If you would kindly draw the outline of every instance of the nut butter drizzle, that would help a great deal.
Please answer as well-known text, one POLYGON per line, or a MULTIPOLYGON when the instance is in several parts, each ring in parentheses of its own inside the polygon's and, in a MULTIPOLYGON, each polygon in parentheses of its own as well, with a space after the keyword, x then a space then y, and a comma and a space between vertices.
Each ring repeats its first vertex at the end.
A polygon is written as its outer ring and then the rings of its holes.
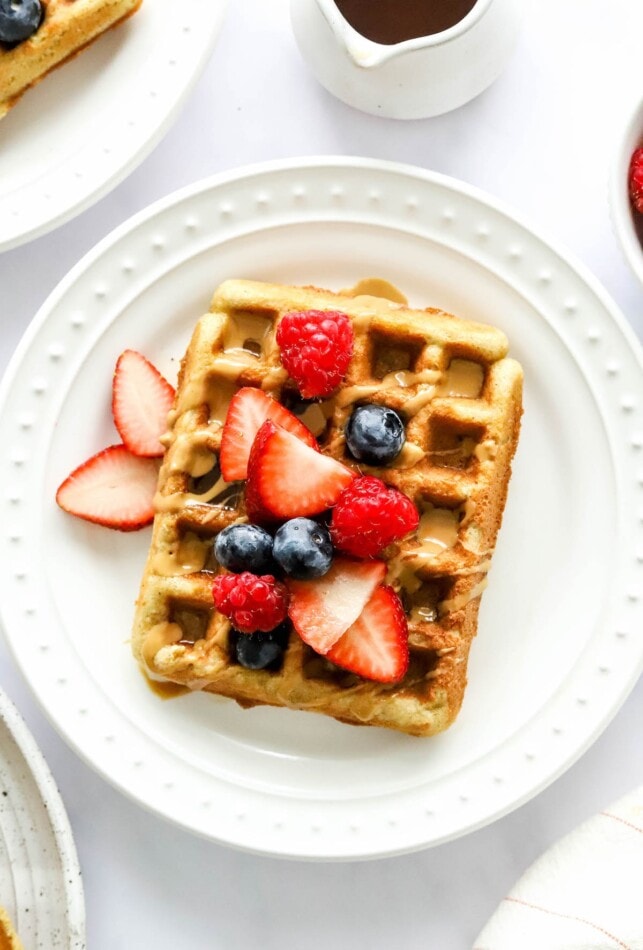
POLYGON ((150 628, 145 638, 141 653, 145 667, 142 671, 149 689, 162 699, 170 699, 189 692, 189 687, 166 680, 159 680, 155 678, 155 659, 159 651, 164 647, 173 645, 179 642, 184 634, 179 624, 163 621, 150 628))
POLYGON ((458 512, 449 509, 429 507, 421 516, 417 532, 418 539, 421 544, 419 555, 423 557, 434 555, 454 546, 457 540, 459 523, 458 512))
MULTIPOLYGON (((206 374, 184 385, 181 400, 167 418, 170 429, 184 410, 203 404, 209 405, 208 425, 222 427, 240 377, 247 368, 257 362, 268 347, 272 353, 276 345, 270 319, 254 313, 238 312, 231 316, 223 332, 223 351, 216 359, 217 376, 206 374)), ((445 372, 435 369, 392 371, 376 384, 358 385, 345 388, 334 399, 308 405, 300 417, 316 436, 321 434, 335 410, 345 410, 359 400, 386 389, 417 387, 417 392, 405 406, 405 415, 412 417, 437 396, 479 398, 484 382, 484 371, 480 363, 454 358, 445 372)), ((456 544, 460 527, 471 518, 475 504, 471 501, 464 506, 464 518, 459 522, 459 511, 431 507, 422 514, 418 531, 418 548, 391 560, 388 582, 414 592, 422 585, 408 561, 432 560, 456 544)), ((163 441, 173 446, 171 470, 184 472, 196 478, 208 474, 216 465, 216 457, 209 447, 209 432, 169 434, 163 441)), ((160 573, 170 576, 202 571, 207 559, 208 545, 195 535, 187 534, 172 551, 156 554, 154 568, 160 573)), ((368 328, 375 315, 370 299, 388 300, 392 310, 408 304, 407 298, 392 284, 379 278, 366 278, 342 293, 353 297, 364 309, 353 321, 357 328, 368 328)), ((187 505, 207 505, 231 487, 220 477, 208 490, 201 494, 178 492, 167 496, 155 495, 155 511, 176 513, 187 505)), ((153 669, 154 658, 161 648, 181 641, 182 631, 178 624, 163 622, 150 629, 143 647, 143 659, 148 668, 153 669)), ((440 603, 438 609, 441 614, 460 609, 480 594, 486 585, 485 578, 470 591, 440 603)), ((407 442, 392 468, 412 468, 426 453, 418 446, 407 442)), ((287 380, 287 371, 275 365, 265 376, 261 387, 269 391, 287 380)), ((474 453, 481 462, 495 458, 495 443, 486 442, 476 446, 474 453)), ((438 614, 435 607, 419 606, 411 610, 411 619, 435 620, 438 614)), ((188 689, 172 683, 159 683, 151 679, 150 687, 166 696, 188 689)), ((463 569, 459 573, 483 573, 489 568, 486 562, 471 569, 463 569)))
MULTIPOLYGON (((276 343, 269 344, 273 322, 269 318, 249 312, 240 311, 230 316, 223 331, 223 349, 216 359, 216 374, 206 373, 185 383, 175 409, 169 414, 168 423, 171 428, 182 413, 196 406, 205 405, 209 407, 208 426, 222 427, 232 398, 238 387, 238 380, 244 371, 259 360, 266 347, 274 347, 276 343)), ((164 437, 164 443, 172 448, 170 471, 184 472, 193 477, 206 476, 214 467, 217 458, 209 448, 210 433, 206 430, 199 432, 186 432, 164 437)), ((186 506, 208 504, 228 491, 231 486, 221 477, 204 493, 175 492, 167 496, 156 492, 154 506, 156 512, 177 513, 186 506)), ((280 367, 274 367, 264 381, 264 389, 276 384, 286 372, 280 367)), ((160 565, 165 572, 170 569, 169 560, 160 565)), ((177 573, 186 573, 179 563, 177 573)))
MULTIPOLYGON (((340 408, 344 408, 363 398, 388 388, 418 386, 418 393, 404 405, 405 414, 411 418, 434 399, 444 397, 478 399, 482 393, 485 375, 483 366, 475 361, 456 358, 451 360, 445 372, 427 369, 416 372, 402 371, 389 373, 376 385, 352 386, 340 392, 337 402, 340 408)), ((387 581, 398 590, 402 588, 412 595, 422 586, 410 562, 431 561, 458 542, 460 532, 473 518, 476 505, 474 499, 469 499, 457 511, 432 507, 422 514, 417 534, 419 545, 417 549, 399 555, 390 561, 387 581)), ((482 574, 484 578, 467 592, 441 602, 437 608, 430 606, 418 606, 411 609, 410 622, 435 621, 439 615, 459 610, 481 595, 487 584, 486 574, 492 562, 488 559, 472 567, 458 569, 457 575, 482 574)), ((407 298, 388 282, 373 278, 360 282, 343 293, 363 300, 367 309, 369 296, 383 297, 398 305, 407 305, 407 298)), ((418 463, 425 453, 413 443, 406 443, 402 452, 392 467, 409 468, 418 463)), ((483 463, 495 460, 497 447, 491 439, 474 446, 472 453, 479 462, 483 463)), ((366 311, 355 321, 358 326, 368 326, 374 317, 366 311)), ((460 540, 461 545, 470 551, 464 541, 460 540)))
POLYGON ((484 371, 482 365, 474 361, 462 359, 452 359, 448 367, 443 380, 435 392, 437 396, 472 398, 478 398, 481 394, 484 382, 484 371))
POLYGON ((226 325, 223 336, 223 352, 228 353, 236 353, 243 352, 251 354, 255 359, 259 358, 268 340, 272 327, 272 321, 268 318, 252 312, 237 311, 231 316, 226 325))
POLYGON ((186 506, 201 505, 206 505, 225 493, 235 485, 227 482, 221 476, 208 490, 200 494, 187 492, 175 492, 166 496, 157 492, 154 499, 154 508, 156 512, 171 513, 177 513, 186 506))
POLYGON ((176 644, 183 638, 183 631, 180 625, 167 621, 163 621, 150 628, 145 638, 141 653, 143 661, 150 672, 155 673, 155 659, 158 653, 162 648, 176 644))
POLYGON ((439 614, 442 615, 458 611, 462 609, 472 601, 480 596, 488 585, 488 579, 485 575, 480 582, 469 590, 452 598, 443 601, 438 605, 439 614))
POLYGON ((208 559, 210 544, 192 532, 188 532, 175 545, 166 550, 157 551, 152 561, 152 568, 158 575, 170 577, 199 572, 203 570, 208 559))
POLYGON ((216 456, 209 447, 210 441, 210 434, 206 431, 192 433, 178 433, 173 440, 173 450, 171 459, 170 472, 183 472, 195 478, 208 474, 213 468, 216 463, 216 456))

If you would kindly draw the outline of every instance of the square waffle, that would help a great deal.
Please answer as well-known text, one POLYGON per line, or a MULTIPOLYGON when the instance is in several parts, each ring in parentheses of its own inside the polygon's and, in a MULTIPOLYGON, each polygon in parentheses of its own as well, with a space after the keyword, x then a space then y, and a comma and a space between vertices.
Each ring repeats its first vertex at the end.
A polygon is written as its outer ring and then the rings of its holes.
POLYGON ((348 723, 384 726, 417 735, 433 735, 454 721, 463 699, 469 648, 477 629, 478 609, 502 515, 521 416, 522 370, 517 362, 506 357, 508 343, 502 331, 433 309, 413 310, 404 303, 361 292, 340 292, 230 280, 217 289, 208 312, 198 323, 181 366, 175 406, 170 415, 165 457, 160 470, 153 535, 135 616, 132 650, 147 673, 154 677, 232 697, 242 705, 269 704, 324 713, 348 723), (385 549, 381 557, 388 563, 387 581, 399 594, 408 618, 410 657, 408 672, 400 683, 375 683, 338 668, 312 650, 292 631, 280 670, 248 670, 231 659, 229 621, 212 607, 212 577, 219 569, 213 555, 213 539, 224 527, 246 520, 243 483, 227 484, 221 479, 217 461, 226 411, 233 393, 242 386, 260 386, 301 417, 317 437, 322 451, 356 470, 358 466, 345 447, 344 429, 354 405, 366 402, 391 406, 406 422, 406 445, 390 467, 359 466, 359 470, 376 476, 410 496, 421 513, 418 531, 385 549), (344 383, 332 398, 304 404, 281 364, 274 332, 285 312, 308 310, 342 310, 351 320, 355 339, 354 352, 344 383))
POLYGON ((142 0, 42 0, 43 16, 41 24, 32 36, 15 46, 0 43, 0 119, 4 116, 27 89, 34 85, 51 70, 78 53, 109 28, 116 25, 132 14, 140 7, 142 0))

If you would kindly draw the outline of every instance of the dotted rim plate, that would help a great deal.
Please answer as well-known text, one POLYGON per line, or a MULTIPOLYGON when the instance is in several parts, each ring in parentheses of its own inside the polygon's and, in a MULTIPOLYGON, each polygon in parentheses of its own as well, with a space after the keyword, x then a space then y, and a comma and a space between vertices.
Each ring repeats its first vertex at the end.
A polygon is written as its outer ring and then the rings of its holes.
MULTIPOLYGON (((207 837, 257 853, 319 859, 351 859, 396 854, 443 842, 485 825, 528 800, 571 765, 603 730, 632 688, 643 666, 643 646, 639 637, 643 567, 643 381, 641 349, 626 322, 593 277, 487 197, 455 181, 406 166, 361 159, 327 158, 274 163, 219 176, 174 194, 124 224, 85 257, 46 302, 18 348, 0 391, 0 440, 8 449, 2 462, 1 610, 10 646, 43 708, 76 751, 114 785, 153 811, 207 837), (602 537, 609 539, 609 571, 602 566, 595 623, 591 583, 585 587, 589 605, 577 604, 573 578, 557 592, 564 621, 581 626, 579 650, 564 666, 564 643, 557 658, 560 667, 534 713, 518 723, 504 721, 487 748, 470 743, 465 757, 429 781, 422 769, 466 740, 484 679, 476 669, 457 726, 428 744, 379 730, 357 730, 308 714, 277 710, 229 712, 229 704, 208 705, 204 745, 184 750, 180 737, 162 734, 168 723, 191 727, 191 714, 203 715, 211 696, 189 696, 170 714, 158 703, 144 729, 131 692, 138 683, 102 683, 101 662, 85 655, 82 632, 62 621, 69 605, 54 587, 73 551, 59 537, 70 521, 52 505, 55 486, 73 463, 49 458, 83 393, 80 380, 89 374, 88 399, 94 384, 93 355, 117 329, 130 346, 145 342, 127 335, 138 307, 137 336, 168 340, 159 310, 171 288, 180 301, 202 267, 197 299, 207 302, 216 282, 216 268, 228 267, 226 275, 294 279, 289 253, 300 253, 298 276, 313 269, 315 241, 332 258, 346 256, 357 278, 373 273, 375 246, 389 258, 392 240, 403 249, 413 240, 417 261, 435 262, 437 252, 454 258, 490 297, 500 285, 542 322, 514 328, 525 342, 548 336, 580 381, 554 379, 556 399, 562 392, 580 421, 589 402, 603 457, 594 460, 589 483, 606 487, 604 513, 592 512, 602 537), (271 774, 245 768, 240 732, 218 737, 216 722, 244 729, 300 729, 300 754, 278 753, 271 774), (337 742, 344 757, 337 784, 321 752, 337 742), (395 785, 398 767, 411 779, 395 785), (307 723, 319 722, 319 742, 307 723), (46 571, 43 552, 53 549, 46 571), (290 769, 300 770, 289 785, 290 769)), ((101 582, 116 600, 134 598, 141 563, 134 559, 135 582, 125 574, 111 576, 103 550, 101 582)), ((126 571, 129 545, 146 543, 108 532, 90 537, 122 554, 126 571)), ((500 633, 487 625, 474 646, 473 662, 500 633)), ((582 504, 586 483, 564 487, 570 506, 582 504)), ((118 638, 124 665, 121 680, 133 676, 128 647, 118 638)), ((510 595, 495 578, 483 600, 510 595)), ((95 570, 89 546, 73 570, 95 570)), ((521 460, 509 498, 518 497, 525 467, 521 460)), ((497 551, 494 559, 505 572, 513 554, 497 551)), ((182 316, 188 337, 196 315, 190 308, 182 316)), ((592 533, 573 542, 589 546, 592 533)), ((77 586, 70 596, 83 600, 77 586)))
POLYGON ((2 879, 0 883, 0 904, 6 908, 26 950, 85 950, 85 916, 82 880, 71 829, 63 803, 47 765, 30 732, 10 700, 0 690, 0 734, 2 741, 0 772, 0 787, 3 796, 0 808, 0 835, 2 839, 2 879))
POLYGON ((98 201, 137 167, 167 132, 208 61, 222 23, 228 0, 185 0, 178 6, 168 0, 148 0, 134 16, 115 31, 110 31, 69 64, 47 76, 35 89, 29 91, 0 124, 0 146, 3 161, 16 180, 10 188, 0 186, 0 252, 20 245, 54 229, 98 201), (96 84, 96 73, 112 64, 106 58, 110 52, 119 66, 108 84, 96 84), (85 95, 91 89, 91 99, 83 103, 83 111, 75 113, 74 94, 85 95), (17 173, 23 155, 29 157, 29 173, 17 173), (122 45, 132 44, 130 55, 123 55, 122 45), (73 125, 75 115, 79 118, 78 131, 73 125), (90 103, 93 110, 90 116, 85 113, 90 103))

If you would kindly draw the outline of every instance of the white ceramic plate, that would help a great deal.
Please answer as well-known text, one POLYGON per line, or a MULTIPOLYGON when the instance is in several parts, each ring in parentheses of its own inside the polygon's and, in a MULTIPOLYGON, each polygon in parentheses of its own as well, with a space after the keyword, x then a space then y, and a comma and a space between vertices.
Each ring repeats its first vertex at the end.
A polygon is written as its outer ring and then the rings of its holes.
POLYGON ((138 13, 116 29, 112 29, 76 58, 50 74, 38 86, 28 92, 0 123, 0 251, 14 247, 49 231, 84 210, 123 180, 146 156, 165 134, 211 54, 225 12, 226 0, 146 0, 138 13))
POLYGON ((275 164, 213 179, 170 197, 127 223, 90 253, 55 291, 29 329, 8 371, 0 399, 2 512, 0 608, 14 655, 51 719, 77 751, 115 785, 157 813, 206 836, 257 852, 315 858, 350 858, 398 853, 444 841, 481 826, 529 799, 573 762, 601 731, 633 686, 643 662, 641 583, 643 576, 643 381, 640 352, 625 322, 594 280, 492 202, 460 184, 410 168, 358 159, 322 159, 275 164), (124 536, 66 516, 53 504, 56 487, 77 463, 117 438, 110 417, 110 381, 115 359, 127 346, 142 350, 172 379, 193 327, 221 279, 237 276, 340 288, 372 274, 394 281, 417 304, 443 307, 465 317, 493 322, 506 331, 526 373, 525 418, 506 515, 483 603, 464 705, 455 727, 433 740, 420 740, 377 729, 356 729, 313 714, 260 707, 247 711, 207 695, 191 695, 164 702, 147 689, 126 643, 150 532, 124 536))
POLYGON ((82 882, 72 834, 64 807, 50 772, 28 729, 9 699, 0 690, 0 906, 5 908, 26 950, 82 950, 85 946, 85 918, 82 882))

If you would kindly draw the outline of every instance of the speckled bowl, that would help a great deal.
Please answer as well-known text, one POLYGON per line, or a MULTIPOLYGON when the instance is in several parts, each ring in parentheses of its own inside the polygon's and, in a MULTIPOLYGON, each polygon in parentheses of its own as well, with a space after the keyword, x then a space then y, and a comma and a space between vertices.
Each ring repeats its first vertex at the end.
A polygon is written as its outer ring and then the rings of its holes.
POLYGON ((0 690, 0 905, 5 908, 26 950, 85 950, 85 912, 81 875, 71 830, 62 801, 46 762, 21 717, 6 695, 0 690))
POLYGON ((638 279, 643 285, 643 247, 634 223, 634 215, 629 198, 627 180, 631 156, 636 147, 643 144, 643 99, 639 99, 630 112, 612 169, 610 185, 610 204, 613 228, 628 262, 638 279))

